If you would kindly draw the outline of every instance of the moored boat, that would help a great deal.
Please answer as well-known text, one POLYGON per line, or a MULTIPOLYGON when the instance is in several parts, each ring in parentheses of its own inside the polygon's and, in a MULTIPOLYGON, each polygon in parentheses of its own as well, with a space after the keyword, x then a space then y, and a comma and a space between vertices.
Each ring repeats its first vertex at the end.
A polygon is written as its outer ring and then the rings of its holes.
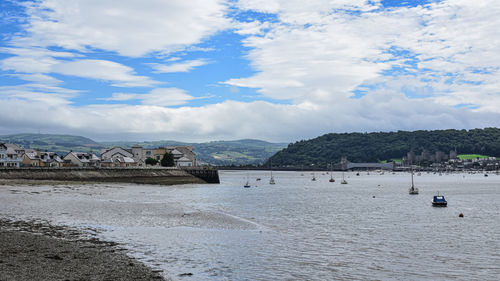
POLYGON ((415 188, 414 185, 413 174, 413 170, 411 170, 411 177, 412 183, 410 188, 409 189, 409 194, 412 195, 418 195, 419 193, 419 192, 418 188, 415 188))
POLYGON ((439 207, 445 207, 447 206, 447 202, 443 195, 439 195, 439 192, 437 196, 436 194, 433 198, 432 202, 432 206, 439 207))
POLYGON ((342 179, 341 184, 347 184, 347 182, 344 177, 344 171, 342 174, 342 179))
POLYGON ((331 174, 331 179, 330 177, 329 182, 335 182, 335 179, 333 177, 333 164, 330 164, 331 169, 330 176, 331 174))

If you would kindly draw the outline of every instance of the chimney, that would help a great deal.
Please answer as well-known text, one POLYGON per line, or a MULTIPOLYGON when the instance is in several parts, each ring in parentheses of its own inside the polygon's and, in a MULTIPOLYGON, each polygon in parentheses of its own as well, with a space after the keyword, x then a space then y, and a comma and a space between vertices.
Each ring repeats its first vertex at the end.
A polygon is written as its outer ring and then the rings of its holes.
POLYGON ((38 148, 36 153, 38 154, 36 154, 39 159, 41 155, 41 153, 40 148, 39 150, 38 148))

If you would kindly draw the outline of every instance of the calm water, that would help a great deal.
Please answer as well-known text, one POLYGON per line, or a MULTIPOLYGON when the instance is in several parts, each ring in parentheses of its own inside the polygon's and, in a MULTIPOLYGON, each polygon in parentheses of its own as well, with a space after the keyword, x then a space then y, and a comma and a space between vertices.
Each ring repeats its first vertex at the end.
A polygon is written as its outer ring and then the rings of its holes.
POLYGON ((263 171, 241 172, 221 171, 221 185, 191 185, 168 187, 141 185, 79 185, 32 187, 28 186, 0 186, 0 215, 4 217, 48 220, 56 224, 97 228, 99 237, 120 242, 134 255, 155 268, 163 269, 166 276, 176 280, 414 280, 498 280, 500 272, 500 176, 490 174, 490 176, 461 174, 445 175, 424 174, 415 177, 415 184, 421 190, 419 195, 407 195, 411 177, 406 173, 381 175, 374 173, 346 174, 347 185, 340 185, 341 173, 334 173, 335 183, 328 183, 329 175, 316 172, 317 182, 311 181, 312 173, 274 172, 277 184, 273 186, 268 184, 269 174, 263 171), (431 208, 431 198, 438 191, 448 199, 448 208, 431 208), (252 188, 242 188, 248 175, 252 188), (192 276, 180 277, 181 273, 192 273, 192 276), (464 213, 464 218, 457 217, 460 212, 464 213))

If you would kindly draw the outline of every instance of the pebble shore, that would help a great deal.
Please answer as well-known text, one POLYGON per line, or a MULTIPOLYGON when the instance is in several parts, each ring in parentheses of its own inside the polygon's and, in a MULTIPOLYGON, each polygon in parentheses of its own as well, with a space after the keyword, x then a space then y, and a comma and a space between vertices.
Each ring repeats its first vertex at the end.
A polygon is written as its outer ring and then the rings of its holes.
POLYGON ((87 235, 77 230, 38 222, 13 221, 8 219, 0 219, 0 281, 51 280, 165 280, 160 273, 150 268, 138 261, 126 255, 125 251, 113 242, 102 241, 87 235))

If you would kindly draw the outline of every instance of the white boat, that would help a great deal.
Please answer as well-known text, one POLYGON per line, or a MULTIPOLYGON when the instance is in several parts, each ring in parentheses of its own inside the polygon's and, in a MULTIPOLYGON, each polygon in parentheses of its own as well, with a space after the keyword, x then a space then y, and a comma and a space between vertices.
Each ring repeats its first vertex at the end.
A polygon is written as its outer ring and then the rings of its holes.
POLYGON ((312 174, 313 176, 312 177, 312 181, 316 181, 316 179, 314 173, 312 174))
POLYGON ((269 183, 270 184, 274 185, 275 184, 275 180, 273 176, 271 175, 269 183))
POLYGON ((347 182, 344 177, 344 171, 342 174, 342 179, 341 184, 347 184, 347 182))
POLYGON ((245 185, 244 183, 244 188, 248 188, 251 187, 249 183, 249 174, 247 170, 247 179, 245 185))
POLYGON ((269 184, 273 185, 275 184, 275 180, 272 173, 272 161, 270 164, 270 177, 269 184))
POLYGON ((418 195, 419 193, 419 192, 418 188, 415 188, 414 185, 413 174, 413 170, 411 170, 411 182, 412 180, 411 187, 409 189, 409 194, 412 195, 418 195))

